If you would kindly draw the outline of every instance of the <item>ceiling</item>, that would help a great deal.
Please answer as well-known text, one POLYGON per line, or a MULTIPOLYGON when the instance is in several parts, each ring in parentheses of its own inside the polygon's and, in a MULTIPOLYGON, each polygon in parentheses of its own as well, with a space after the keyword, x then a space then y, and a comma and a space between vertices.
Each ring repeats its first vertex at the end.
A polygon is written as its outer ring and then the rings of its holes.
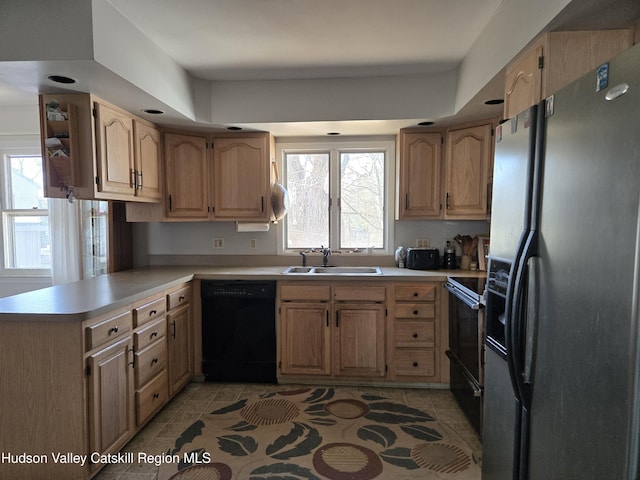
MULTIPOLYGON (((193 77, 211 82, 226 81, 381 77, 395 75, 435 74, 456 69, 505 0, 182 0, 108 0, 120 13, 175 62, 193 77)), ((323 135, 332 130, 345 134, 390 134, 407 125, 406 120, 341 122, 267 123, 244 125, 249 128, 270 130, 277 136, 306 135, 323 135)), ((467 105, 457 112, 455 121, 500 115, 502 106, 487 107, 483 102, 502 94, 502 78, 499 74, 467 105)), ((34 95, 0 81, 0 105, 34 103, 34 95)), ((586 25, 584 19, 591 18, 595 7, 607 2, 596 0, 582 0, 571 16, 586 25)), ((611 0, 607 3, 634 6, 637 14, 638 0, 611 0)))

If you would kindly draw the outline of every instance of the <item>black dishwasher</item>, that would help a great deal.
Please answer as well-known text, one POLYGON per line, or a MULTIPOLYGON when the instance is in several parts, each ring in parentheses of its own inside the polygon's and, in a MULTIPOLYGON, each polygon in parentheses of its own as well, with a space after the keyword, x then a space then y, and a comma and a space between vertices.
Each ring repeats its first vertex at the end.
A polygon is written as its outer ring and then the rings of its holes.
POLYGON ((230 281, 202 280, 201 285, 202 315, 202 333, 203 371, 206 381, 264 383, 276 383, 276 354, 275 311, 276 283, 272 281, 230 281))

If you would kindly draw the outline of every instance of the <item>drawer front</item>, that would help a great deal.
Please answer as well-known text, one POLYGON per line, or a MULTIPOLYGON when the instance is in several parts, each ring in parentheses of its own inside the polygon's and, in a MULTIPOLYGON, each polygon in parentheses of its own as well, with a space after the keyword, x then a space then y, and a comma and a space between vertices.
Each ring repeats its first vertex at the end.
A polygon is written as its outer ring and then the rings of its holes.
POLYGON ((395 318, 405 318, 409 319, 413 318, 420 319, 431 319, 435 318, 435 304, 431 303, 411 303, 403 304, 399 303, 395 305, 395 318))
POLYGON ((339 286, 334 287, 334 300, 339 301, 356 301, 379 302, 384 302, 386 299, 386 286, 364 284, 363 285, 339 286))
POLYGON ((395 336, 395 345, 398 347, 413 347, 417 346, 426 347, 435 347, 435 325, 433 321, 425 321, 421 322, 397 322, 394 324, 395 336))
POLYGON ((134 348, 137 353, 141 351, 153 343, 162 339, 163 343, 166 332, 166 321, 163 315, 162 317, 150 323, 143 328, 135 332, 134 333, 134 348))
POLYGON ((328 285, 282 285, 280 288, 280 299, 283 301, 330 301, 331 297, 331 287, 328 285))
POLYGON ((133 309, 133 315, 134 329, 165 314, 165 298, 161 297, 133 309))
POLYGON ((439 284, 432 283, 427 284, 413 285, 396 285, 394 292, 394 297, 396 301, 418 301, 422 302, 427 301, 435 301, 436 297, 436 290, 439 284))
POLYGON ((157 342, 148 348, 135 354, 135 372, 136 388, 140 388, 153 377, 165 369, 166 363, 166 342, 157 342))
POLYGON ((95 324, 85 327, 85 333, 86 345, 87 351, 91 350, 107 343, 125 334, 131 330, 131 312, 127 310, 102 320, 95 324))
POLYGON ((191 286, 187 286, 171 292, 167 294, 167 308, 170 310, 189 302, 191 298, 191 286))
POLYGON ((146 385, 135 394, 136 412, 136 417, 137 425, 144 423, 148 418, 165 404, 168 398, 168 383, 166 370, 163 372, 146 385))
POLYGON ((416 349, 395 349, 395 374, 402 376, 410 376, 435 377, 436 371, 436 356, 434 350, 416 349))

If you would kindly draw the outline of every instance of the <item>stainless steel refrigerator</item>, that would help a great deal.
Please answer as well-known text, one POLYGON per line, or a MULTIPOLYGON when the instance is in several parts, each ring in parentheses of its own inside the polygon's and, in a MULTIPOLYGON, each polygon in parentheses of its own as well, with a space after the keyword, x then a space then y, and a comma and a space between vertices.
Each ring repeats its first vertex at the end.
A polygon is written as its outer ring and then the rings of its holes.
POLYGON ((553 97, 505 123, 496 132, 494 186, 486 309, 486 350, 482 480, 530 479, 534 480, 639 479, 640 438, 640 339, 639 334, 640 266, 640 44, 556 93, 553 97))

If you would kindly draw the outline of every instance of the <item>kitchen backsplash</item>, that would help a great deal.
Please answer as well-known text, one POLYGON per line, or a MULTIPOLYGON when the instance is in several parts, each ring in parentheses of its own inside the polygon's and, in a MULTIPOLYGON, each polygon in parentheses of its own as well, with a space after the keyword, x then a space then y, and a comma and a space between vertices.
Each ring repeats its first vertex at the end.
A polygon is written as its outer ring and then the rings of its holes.
MULTIPOLYGON (((248 261, 287 265, 298 261, 292 261, 291 256, 278 256, 278 226, 273 224, 268 232, 237 232, 234 222, 182 222, 168 223, 134 223, 135 266, 166 264, 195 263, 229 264, 236 261, 241 262, 240 257, 251 257, 248 261), (222 242, 222 248, 214 248, 214 243, 219 247, 222 242)), ((393 265, 393 250, 399 245, 406 247, 415 247, 417 239, 428 240, 431 247, 439 248, 441 256, 445 242, 454 238, 458 234, 467 235, 486 234, 489 230, 489 223, 485 221, 434 221, 394 221, 394 247, 389 255, 374 257, 373 263, 393 265)), ((373 260, 365 254, 356 254, 349 256, 349 263, 368 264, 373 260)))

